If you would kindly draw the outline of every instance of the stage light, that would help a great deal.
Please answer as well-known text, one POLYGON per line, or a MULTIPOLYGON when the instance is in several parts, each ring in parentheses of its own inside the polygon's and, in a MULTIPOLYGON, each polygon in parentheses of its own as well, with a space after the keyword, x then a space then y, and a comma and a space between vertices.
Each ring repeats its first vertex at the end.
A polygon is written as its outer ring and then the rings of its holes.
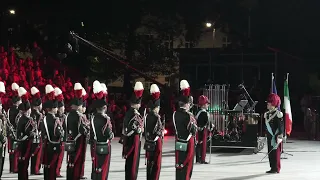
POLYGON ((206 23, 206 27, 210 28, 211 26, 212 28, 212 24, 210 23, 206 23))
POLYGON ((169 132, 165 129, 164 132, 165 135, 169 132))
POLYGON ((9 9, 9 13, 13 15, 15 14, 15 10, 11 9, 10 11, 9 9))

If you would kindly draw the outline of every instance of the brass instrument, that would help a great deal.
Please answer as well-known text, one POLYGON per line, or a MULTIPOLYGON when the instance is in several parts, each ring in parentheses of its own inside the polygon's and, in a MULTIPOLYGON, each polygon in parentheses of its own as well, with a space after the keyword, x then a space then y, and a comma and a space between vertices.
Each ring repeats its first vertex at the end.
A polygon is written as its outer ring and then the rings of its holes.
POLYGON ((190 115, 190 121, 188 125, 189 128, 193 128, 198 129, 196 117, 195 119, 194 115, 190 112, 187 113, 190 115))
POLYGON ((80 127, 84 129, 84 135, 85 135, 89 134, 90 130, 90 124, 88 120, 85 115, 85 114, 78 112, 79 118, 80 116, 79 127, 80 127))
POLYGON ((58 127, 59 132, 60 136, 59 134, 61 141, 64 137, 64 133, 65 133, 63 128, 63 124, 60 120, 60 118, 56 117, 55 120, 54 130, 55 132, 54 131, 54 135, 56 131, 55 131, 58 127))
POLYGON ((134 120, 133 124, 132 125, 132 129, 137 131, 137 133, 142 133, 144 128, 144 120, 146 116, 146 110, 145 108, 144 114, 143 118, 137 110, 133 110, 135 111, 135 115, 131 120, 131 121, 134 120))
MULTIPOLYGON (((7 111, 2 111, 3 118, 5 119, 5 127, 3 128, 7 128, 5 129, 8 130, 9 136, 14 139, 18 139, 16 137, 16 132, 13 125, 11 124, 8 118, 8 116, 6 112, 7 111)), ((7 134, 7 132, 6 130, 6 132, 7 134)))
POLYGON ((37 122, 33 119, 35 118, 29 117, 29 119, 31 122, 32 128, 33 144, 39 144, 40 142, 40 137, 38 129, 37 122))

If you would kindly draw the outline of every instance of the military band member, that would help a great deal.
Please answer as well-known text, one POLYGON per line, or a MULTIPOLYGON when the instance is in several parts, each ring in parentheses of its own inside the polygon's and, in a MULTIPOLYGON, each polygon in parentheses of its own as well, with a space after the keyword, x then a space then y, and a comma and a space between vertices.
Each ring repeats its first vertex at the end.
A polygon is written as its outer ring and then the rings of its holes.
POLYGON ((7 115, 8 113, 8 120, 9 118, 8 124, 9 122, 11 126, 14 132, 15 133, 9 132, 8 133, 8 145, 9 161, 10 165, 9 170, 10 173, 17 173, 18 171, 18 160, 19 156, 18 151, 13 148, 15 148, 14 144, 16 132, 16 118, 19 113, 19 111, 18 107, 21 103, 21 99, 18 95, 18 93, 19 85, 16 83, 12 83, 11 87, 12 91, 12 97, 11 102, 12 100, 12 105, 9 109, 7 115))
POLYGON ((198 104, 200 108, 196 115, 198 129, 197 136, 197 141, 196 152, 196 162, 202 164, 208 164, 208 162, 204 161, 207 159, 206 158, 207 138, 209 134, 210 123, 209 120, 209 115, 207 111, 210 103, 207 97, 203 95, 201 95, 198 99, 198 104))
POLYGON ((101 99, 96 99, 93 103, 94 108, 95 106, 96 112, 91 119, 91 136, 90 134, 91 142, 91 146, 94 151, 92 152, 93 158, 92 156, 93 165, 92 180, 103 180, 108 179, 109 170, 110 166, 111 154, 111 140, 113 139, 114 135, 112 131, 112 127, 110 119, 106 114, 107 104, 103 98, 101 99))
MULTIPOLYGON (((104 95, 103 90, 101 83, 97 80, 96 79, 93 83, 93 92, 95 100, 99 100, 104 99, 104 95)), ((94 161, 93 161, 95 158, 95 151, 94 142, 92 142, 93 138, 91 136, 90 139, 90 145, 91 151, 90 149, 91 154, 92 164, 92 168, 91 179, 93 179, 94 174, 95 170, 94 161)), ((92 117, 96 112, 96 106, 95 108, 94 104, 95 103, 91 104, 91 108, 92 117)), ((92 134, 92 129, 90 131, 92 134)))
POLYGON ((31 115, 30 115, 37 124, 36 126, 38 130, 37 131, 37 136, 38 140, 35 139, 34 141, 39 141, 34 143, 33 144, 31 159, 31 174, 35 175, 39 175, 41 174, 40 172, 42 153, 42 141, 40 137, 40 132, 41 134, 40 127, 41 122, 42 124, 43 114, 41 113, 42 109, 42 99, 40 98, 40 94, 39 90, 35 87, 32 87, 31 90, 32 100, 31 104, 32 106, 31 115))
POLYGON ((182 94, 178 100, 179 108, 173 114, 173 123, 175 128, 176 134, 175 150, 176 168, 176 180, 190 180, 192 174, 193 164, 195 145, 195 139, 194 137, 197 131, 196 121, 192 113, 189 112, 190 108, 190 100, 189 102, 190 88, 189 83, 185 80, 180 81, 180 87, 182 94))
POLYGON ((267 139, 269 156, 269 161, 271 170, 270 170, 265 173, 279 173, 280 171, 281 166, 280 161, 282 141, 284 129, 283 117, 283 113, 277 109, 280 106, 281 102, 280 97, 276 94, 270 94, 267 101, 267 107, 268 111, 264 114, 265 121, 267 132, 267 139))
POLYGON ((141 143, 140 139, 143 132, 143 118, 138 111, 141 106, 141 101, 142 95, 144 90, 142 82, 136 82, 134 88, 134 93, 131 98, 131 105, 130 109, 126 113, 124 119, 124 131, 123 148, 123 152, 122 154, 124 159, 126 159, 125 166, 125 180, 136 180, 137 178, 140 159, 140 155, 141 143))
POLYGON ((145 142, 144 149, 146 150, 147 168, 147 180, 159 180, 161 167, 162 151, 162 146, 164 134, 164 122, 161 121, 161 118, 159 114, 160 106, 160 91, 157 85, 156 84, 152 84, 150 88, 150 92, 152 96, 153 100, 149 101, 148 107, 150 110, 146 118, 145 125, 145 142))
POLYGON ((57 176, 56 171, 59 157, 61 149, 61 139, 62 141, 64 135, 64 131, 61 123, 59 118, 57 117, 56 116, 58 109, 58 102, 53 98, 45 98, 47 99, 44 104, 44 108, 45 108, 47 113, 43 121, 43 124, 45 133, 44 140, 45 138, 44 165, 44 179, 47 180, 55 180, 57 176))
POLYGON ((21 112, 19 117, 17 117, 17 138, 19 155, 18 170, 18 179, 21 180, 28 180, 28 171, 29 163, 31 155, 31 151, 33 140, 35 136, 36 124, 30 115, 31 113, 31 106, 29 100, 28 101, 29 96, 28 92, 23 87, 19 87, 18 92, 19 97, 22 99, 22 103, 18 107, 21 112))
POLYGON ((108 104, 108 91, 105 83, 101 83, 102 90, 104 99, 108 104))
MULTIPOLYGON (((86 113, 87 101, 86 102, 87 97, 88 97, 85 89, 83 87, 82 92, 83 102, 81 110, 81 112, 85 118, 84 117, 85 121, 83 122, 85 122, 88 129, 90 129, 90 122, 87 117, 86 113)), ((81 174, 80 179, 87 179, 85 176, 84 178, 85 163, 86 156, 83 156, 84 160, 83 158, 83 163, 81 169, 81 174)), ((90 135, 88 132, 86 139, 86 145, 84 147, 84 152, 82 153, 86 154, 87 150, 87 143, 89 139, 89 135, 90 135)))
POLYGON ((7 134, 6 128, 7 124, 7 119, 6 114, 2 106, 2 99, 4 96, 6 92, 5 90, 5 86, 3 82, 1 80, 0 82, 0 154, 0 178, 1 180, 4 165, 5 157, 6 144, 7 134))
POLYGON ((89 134, 89 129, 87 129, 86 120, 84 116, 81 112, 82 107, 83 103, 82 94, 82 85, 79 83, 75 83, 74 87, 74 91, 75 97, 71 102, 71 110, 68 114, 66 120, 67 138, 66 136, 65 148, 67 152, 68 159, 67 170, 67 180, 80 180, 82 166, 85 154, 84 153, 84 147, 86 144, 86 137, 88 132, 89 134))
MULTIPOLYGON (((55 89, 54 87, 55 99, 57 100, 58 110, 56 116, 57 117, 59 118, 60 122, 62 125, 64 131, 66 132, 66 128, 65 121, 66 119, 64 101, 64 97, 60 88, 56 87, 55 89)), ((63 177, 61 174, 61 168, 64 156, 65 147, 64 143, 66 139, 65 135, 61 141, 60 150, 60 151, 57 164, 56 173, 56 177, 63 177)))

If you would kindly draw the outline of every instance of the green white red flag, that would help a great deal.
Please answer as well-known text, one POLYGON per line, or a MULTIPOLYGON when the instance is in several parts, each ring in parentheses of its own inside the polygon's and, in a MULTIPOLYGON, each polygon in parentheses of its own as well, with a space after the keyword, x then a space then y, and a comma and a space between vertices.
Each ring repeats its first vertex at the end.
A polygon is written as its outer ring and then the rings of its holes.
POLYGON ((287 78, 284 83, 284 101, 285 117, 285 126, 286 134, 290 135, 292 130, 292 117, 291 108, 289 92, 288 81, 288 76, 287 74, 287 78))

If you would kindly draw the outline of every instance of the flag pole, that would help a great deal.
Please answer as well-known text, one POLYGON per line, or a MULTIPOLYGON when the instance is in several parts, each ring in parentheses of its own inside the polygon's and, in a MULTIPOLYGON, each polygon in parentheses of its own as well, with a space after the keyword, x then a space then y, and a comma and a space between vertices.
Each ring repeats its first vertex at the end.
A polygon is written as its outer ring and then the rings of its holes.
MULTIPOLYGON (((284 147, 287 143, 287 138, 286 127, 286 123, 287 123, 285 119, 283 120, 284 124, 284 134, 285 132, 284 137, 284 143, 282 145, 282 150, 281 154, 283 154, 283 158, 282 156, 281 159, 288 159, 288 157, 286 155, 294 156, 292 154, 285 152, 284 147)), ((289 73, 287 73, 286 80, 285 80, 288 87, 288 83, 289 73)), ((284 107, 285 113, 286 111, 284 107)))
POLYGON ((271 73, 271 86, 270 93, 273 93, 273 89, 274 87, 273 86, 274 82, 273 84, 274 77, 274 73, 271 73))

